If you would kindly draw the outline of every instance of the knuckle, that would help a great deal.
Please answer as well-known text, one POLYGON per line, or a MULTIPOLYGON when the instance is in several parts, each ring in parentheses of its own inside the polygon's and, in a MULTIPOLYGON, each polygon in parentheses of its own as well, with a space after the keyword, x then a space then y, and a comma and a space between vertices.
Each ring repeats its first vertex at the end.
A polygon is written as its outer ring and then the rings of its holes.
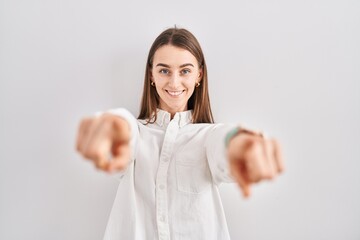
POLYGON ((104 113, 100 118, 102 122, 109 122, 113 121, 115 116, 113 114, 109 113, 104 113))
POLYGON ((260 170, 259 176, 260 180, 267 179, 268 179, 270 175, 268 171, 266 170, 262 170, 261 172, 260 170))
POLYGON ((261 179, 261 173, 260 173, 257 171, 251 171, 247 173, 248 178, 250 182, 255 183, 259 182, 261 179))
POLYGON ((250 148, 257 144, 257 142, 258 142, 256 138, 252 136, 249 136, 247 139, 247 144, 248 148, 250 148))
POLYGON ((259 157, 262 150, 262 145, 260 141, 256 139, 249 139, 247 146, 244 150, 244 156, 246 156, 248 158, 254 158, 259 157))
POLYGON ((108 164, 106 163, 108 162, 102 159, 96 159, 94 162, 95 166, 99 169, 101 170, 105 170, 106 169, 108 164))
POLYGON ((279 141, 275 139, 272 139, 272 144, 273 146, 277 151, 281 151, 281 147, 279 141))
POLYGON ((267 173, 266 179, 271 180, 272 180, 276 177, 275 173, 274 173, 270 171, 267 173))
POLYGON ((91 155, 93 159, 97 160, 101 159, 102 155, 98 150, 92 150, 94 151, 90 152, 90 157, 91 155))
POLYGON ((278 169, 278 173, 283 173, 285 170, 285 166, 284 168, 283 164, 279 166, 278 169))
POLYGON ((91 147, 89 149, 89 146, 83 154, 84 156, 85 157, 91 160, 97 160, 101 158, 101 154, 99 150, 95 148, 91 147))
POLYGON ((254 175, 251 180, 253 183, 259 183, 261 180, 261 176, 257 175, 254 175))
POLYGON ((94 164, 97 169, 101 169, 101 163, 99 161, 95 161, 94 164))
POLYGON ((81 120, 80 127, 84 127, 88 125, 93 122, 93 118, 87 117, 88 118, 84 118, 81 120))

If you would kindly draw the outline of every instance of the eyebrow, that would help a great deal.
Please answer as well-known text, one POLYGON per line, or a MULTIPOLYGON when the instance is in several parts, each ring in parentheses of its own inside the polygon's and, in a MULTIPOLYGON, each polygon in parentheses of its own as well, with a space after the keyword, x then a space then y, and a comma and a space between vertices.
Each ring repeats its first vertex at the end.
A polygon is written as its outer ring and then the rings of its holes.
MULTIPOLYGON (((180 68, 187 67, 185 66, 190 66, 194 67, 194 65, 190 63, 186 63, 181 65, 180 64, 180 68)), ((170 68, 170 66, 166 64, 162 63, 158 63, 156 66, 156 67, 160 66, 170 68)))

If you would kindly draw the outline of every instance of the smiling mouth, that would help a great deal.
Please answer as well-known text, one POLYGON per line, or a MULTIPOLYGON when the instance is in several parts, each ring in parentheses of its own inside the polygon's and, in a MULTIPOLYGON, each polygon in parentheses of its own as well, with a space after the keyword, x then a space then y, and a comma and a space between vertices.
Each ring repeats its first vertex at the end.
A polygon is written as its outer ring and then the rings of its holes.
POLYGON ((170 96, 174 96, 175 97, 180 95, 186 90, 177 91, 173 91, 165 90, 170 96))

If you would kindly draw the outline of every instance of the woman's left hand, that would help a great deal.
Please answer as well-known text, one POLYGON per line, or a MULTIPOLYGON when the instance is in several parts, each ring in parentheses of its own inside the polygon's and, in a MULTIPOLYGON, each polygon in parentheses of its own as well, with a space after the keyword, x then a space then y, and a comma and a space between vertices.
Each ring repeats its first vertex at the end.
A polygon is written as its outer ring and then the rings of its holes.
POLYGON ((250 185, 257 183, 263 180, 271 180, 284 170, 284 165, 279 143, 274 139, 268 139, 259 134, 245 130, 240 130, 240 132, 232 138, 229 142, 227 150, 231 174, 239 185, 245 197, 250 196, 250 185))

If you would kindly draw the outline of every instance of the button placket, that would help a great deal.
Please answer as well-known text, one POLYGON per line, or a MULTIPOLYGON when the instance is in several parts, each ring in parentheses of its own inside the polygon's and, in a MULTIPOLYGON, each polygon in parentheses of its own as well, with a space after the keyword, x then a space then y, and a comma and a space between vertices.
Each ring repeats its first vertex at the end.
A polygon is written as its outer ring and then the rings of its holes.
POLYGON ((170 237, 169 225, 167 220, 168 216, 168 206, 167 202, 168 198, 167 189, 167 180, 168 170, 173 149, 175 141, 179 128, 177 118, 176 120, 176 116, 169 124, 167 127, 161 152, 159 165, 156 178, 156 206, 157 222, 159 237, 161 239, 169 239, 170 237))

